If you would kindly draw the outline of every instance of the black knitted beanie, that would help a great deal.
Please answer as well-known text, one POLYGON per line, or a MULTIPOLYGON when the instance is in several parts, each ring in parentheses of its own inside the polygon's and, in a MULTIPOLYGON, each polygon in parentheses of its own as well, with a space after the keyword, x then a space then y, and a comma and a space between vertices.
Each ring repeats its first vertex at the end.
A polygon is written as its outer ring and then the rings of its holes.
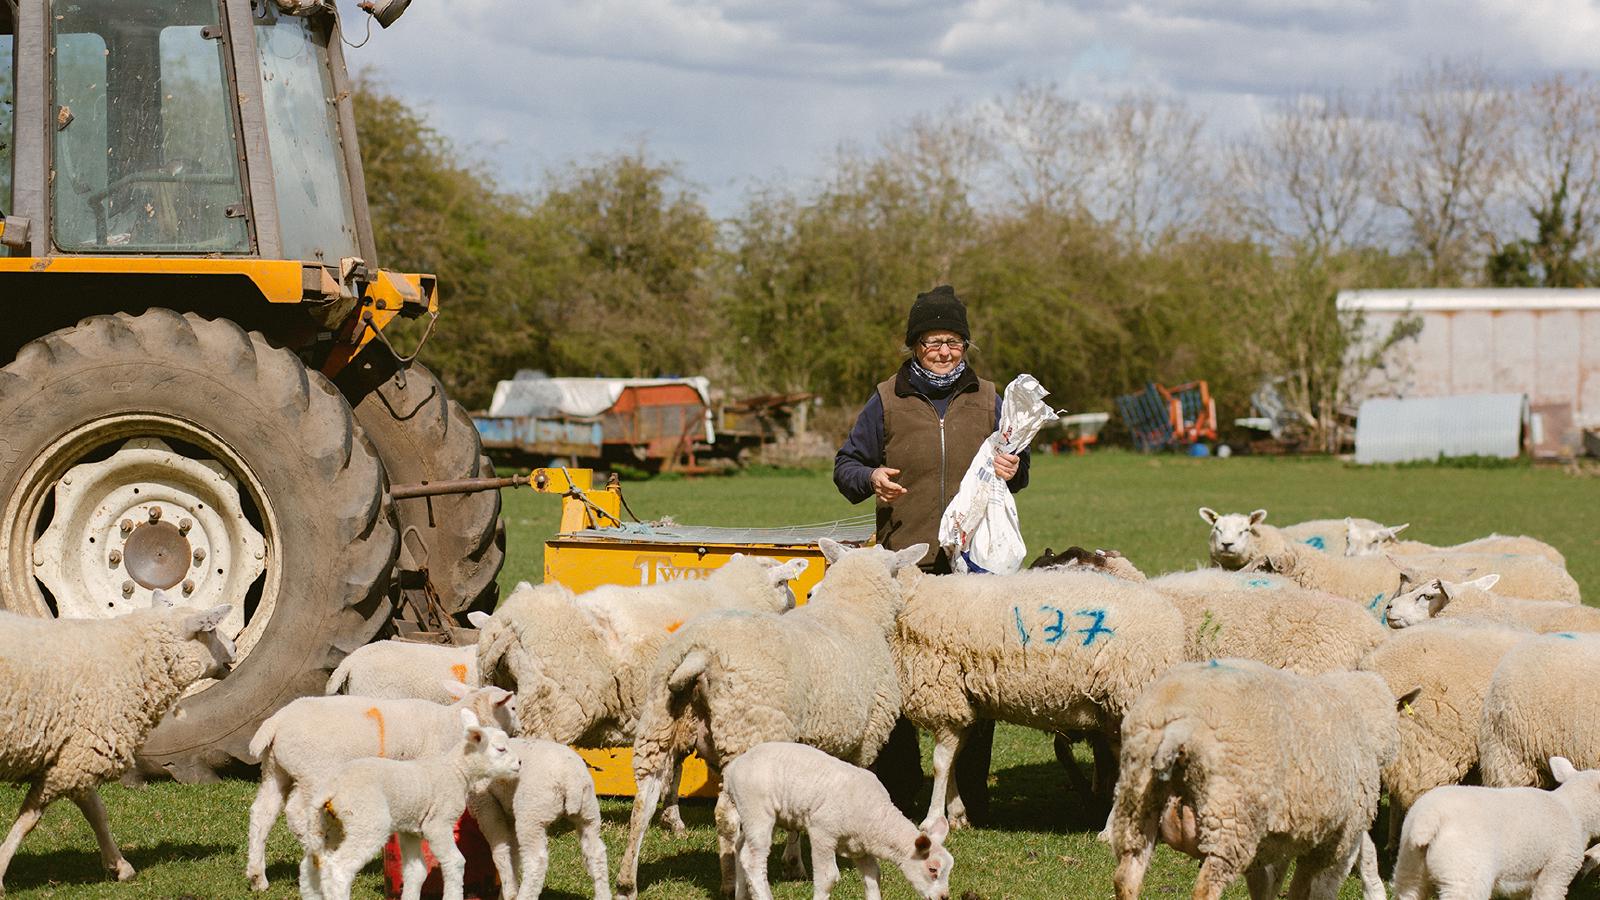
POLYGON ((965 307, 950 285, 940 285, 927 292, 919 294, 910 309, 905 340, 906 346, 910 347, 919 335, 935 330, 947 330, 955 333, 965 340, 970 340, 970 336, 965 307))

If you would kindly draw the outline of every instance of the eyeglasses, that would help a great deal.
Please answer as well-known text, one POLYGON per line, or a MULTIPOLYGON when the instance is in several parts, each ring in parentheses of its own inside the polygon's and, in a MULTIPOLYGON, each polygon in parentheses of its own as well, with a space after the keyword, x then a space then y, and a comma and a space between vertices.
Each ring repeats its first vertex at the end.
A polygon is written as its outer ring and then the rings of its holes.
POLYGON ((967 341, 959 338, 947 339, 927 340, 919 341, 920 346, 925 350, 931 351, 936 350, 941 348, 953 351, 964 351, 967 346, 967 341))

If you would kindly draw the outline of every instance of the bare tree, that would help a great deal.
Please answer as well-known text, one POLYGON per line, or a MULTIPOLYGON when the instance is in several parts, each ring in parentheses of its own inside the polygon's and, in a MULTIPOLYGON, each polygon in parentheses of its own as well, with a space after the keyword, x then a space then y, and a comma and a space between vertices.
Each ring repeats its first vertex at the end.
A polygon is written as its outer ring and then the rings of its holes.
POLYGON ((1263 119, 1260 133, 1243 139, 1230 151, 1228 162, 1229 186, 1225 203, 1227 213, 1253 237, 1280 247, 1298 246, 1317 256, 1371 242, 1377 215, 1377 151, 1372 123, 1355 112, 1345 94, 1337 92, 1285 98, 1271 115, 1263 119))
POLYGON ((1091 143, 1099 150, 1095 176, 1089 190, 1090 211, 1104 221, 1114 222, 1125 238, 1135 245, 1149 246, 1162 236, 1184 229, 1195 221, 1203 199, 1210 170, 1208 152, 1202 141, 1203 120, 1181 101, 1149 92, 1123 96, 1098 116, 1098 138, 1091 143))
POLYGON ((1475 268, 1469 264, 1476 252, 1492 251, 1498 243, 1495 204, 1504 184, 1508 159, 1508 125, 1514 112, 1513 96, 1490 70, 1477 62, 1445 61, 1398 80, 1386 114, 1393 128, 1391 147, 1386 148, 1380 179, 1380 199, 1403 214, 1412 244, 1426 257, 1435 284, 1457 283, 1475 268))
POLYGON ((1080 103, 1063 95, 1055 84, 1022 82, 1010 94, 994 99, 983 109, 1005 190, 1019 206, 1055 211, 1066 211, 1080 209, 1099 148, 1095 144, 1099 136, 1091 121, 1089 111, 1080 103))
POLYGON ((1591 76, 1555 74, 1533 83, 1522 95, 1511 152, 1510 183, 1516 206, 1530 215, 1536 232, 1532 238, 1513 241, 1498 258, 1490 260, 1491 274, 1509 283, 1533 283, 1548 286, 1580 286, 1590 281, 1588 259, 1597 248, 1594 218, 1600 190, 1600 85, 1591 76))

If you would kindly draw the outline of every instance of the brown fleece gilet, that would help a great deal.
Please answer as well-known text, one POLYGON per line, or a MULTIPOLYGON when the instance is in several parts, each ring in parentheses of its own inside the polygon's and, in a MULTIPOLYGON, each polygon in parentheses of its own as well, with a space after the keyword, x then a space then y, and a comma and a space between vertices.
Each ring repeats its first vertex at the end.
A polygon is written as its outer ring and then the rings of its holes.
POLYGON ((908 490, 892 504, 876 503, 877 543, 889 549, 901 549, 923 541, 930 546, 920 565, 927 569, 939 559, 938 523, 978 450, 995 429, 996 388, 992 382, 979 378, 950 399, 942 424, 931 402, 916 392, 897 393, 898 376, 876 386, 884 412, 884 465, 901 470, 894 480, 908 490))

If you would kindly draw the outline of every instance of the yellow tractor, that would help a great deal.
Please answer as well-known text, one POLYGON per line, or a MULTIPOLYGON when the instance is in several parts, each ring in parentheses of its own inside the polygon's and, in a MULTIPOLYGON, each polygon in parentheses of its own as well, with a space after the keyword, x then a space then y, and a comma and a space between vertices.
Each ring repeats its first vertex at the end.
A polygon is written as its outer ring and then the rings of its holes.
MULTIPOLYGON (((332 666, 383 630, 449 626, 469 610, 493 608, 504 542, 496 491, 473 424, 429 372, 395 347, 384 331, 398 319, 413 320, 424 341, 438 312, 435 278, 380 269, 365 194, 339 23, 332 3, 303 0, 0 0, 0 316, 0 609, 28 616, 111 617, 165 600, 194 607, 233 604, 226 628, 239 647, 233 673, 187 696, 141 751, 141 771, 207 780, 241 760, 258 722, 295 695, 320 692, 332 666)), ((404 2, 387 0, 375 12, 386 26, 404 2)))

